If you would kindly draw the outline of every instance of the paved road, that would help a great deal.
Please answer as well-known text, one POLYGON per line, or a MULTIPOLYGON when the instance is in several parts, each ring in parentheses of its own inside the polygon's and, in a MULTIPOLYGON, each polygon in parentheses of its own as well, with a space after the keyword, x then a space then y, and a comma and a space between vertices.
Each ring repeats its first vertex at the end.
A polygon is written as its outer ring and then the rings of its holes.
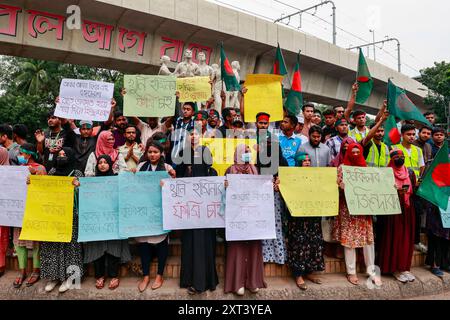
POLYGON ((446 292, 448 293, 438 294, 440 295, 425 296, 409 299, 406 300, 449 300, 450 302, 450 292, 446 292))

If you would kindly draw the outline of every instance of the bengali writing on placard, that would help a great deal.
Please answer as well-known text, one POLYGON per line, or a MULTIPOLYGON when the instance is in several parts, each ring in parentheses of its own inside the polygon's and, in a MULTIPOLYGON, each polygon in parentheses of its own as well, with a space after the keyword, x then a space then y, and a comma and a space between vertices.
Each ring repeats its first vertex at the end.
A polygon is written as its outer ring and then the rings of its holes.
POLYGON ((181 229, 214 228, 222 228, 225 226, 223 206, 222 206, 225 189, 224 188, 225 177, 199 177, 197 178, 186 178, 168 179, 164 180, 163 193, 163 218, 164 228, 176 230, 181 229))
POLYGON ((174 76, 137 75, 124 75, 124 83, 126 91, 124 98, 124 115, 129 116, 156 117, 173 116, 175 112, 176 96, 176 77, 174 76))
POLYGON ((182 102, 203 102, 208 100, 211 96, 211 84, 209 83, 210 79, 209 77, 189 77, 185 78, 177 78, 176 82, 177 90, 180 94, 179 101, 182 102))
POLYGON ((2 187, 2 191, 0 197, 0 226, 6 226, 21 227, 24 213, 27 194, 27 185, 26 183, 29 172, 28 167, 24 166, 0 166, 0 184, 2 187))
POLYGON ((67 79, 63 79, 61 82, 59 96, 59 101, 56 106, 55 115, 62 118, 82 120, 105 121, 107 120, 111 111, 111 100, 113 96, 114 84, 110 83, 89 80, 67 79))
POLYGON ((392 168, 378 168, 342 166, 343 178, 345 195, 348 208, 351 215, 388 215, 401 214, 401 209, 397 190, 395 187, 395 182, 392 168))

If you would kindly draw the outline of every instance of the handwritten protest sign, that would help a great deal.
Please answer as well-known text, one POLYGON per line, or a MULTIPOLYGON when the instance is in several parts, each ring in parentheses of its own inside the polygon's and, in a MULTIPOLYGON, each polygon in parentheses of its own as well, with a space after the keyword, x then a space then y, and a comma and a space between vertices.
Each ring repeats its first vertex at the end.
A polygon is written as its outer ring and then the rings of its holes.
POLYGON ((338 215, 339 199, 338 187, 336 182, 337 168, 312 168, 290 167, 279 167, 280 190, 290 212, 293 217, 329 217, 338 215), (299 186, 302 186, 300 191, 299 186))
POLYGON ((283 120, 283 112, 282 89, 281 82, 283 77, 278 75, 262 74, 248 74, 245 83, 245 85, 248 90, 244 97, 245 107, 245 121, 254 121, 258 112, 268 112, 271 116, 270 121, 278 121, 283 120))
POLYGON ((444 211, 444 210, 440 208, 441 217, 444 229, 445 228, 450 228, 450 197, 449 199, 449 203, 447 211, 444 211))
POLYGON ((252 153, 252 164, 256 163, 257 153, 255 147, 257 143, 256 139, 232 139, 210 138, 202 138, 200 141, 200 145, 207 146, 210 151, 212 155, 213 161, 212 167, 216 170, 219 176, 224 176, 226 171, 230 166, 234 164, 234 154, 236 149, 238 145, 243 144, 249 146, 252 153))
POLYGON ((226 175, 229 185, 226 191, 226 204, 225 208, 226 232, 226 241, 276 239, 275 226, 274 193, 273 188, 272 176, 256 175, 226 175))
POLYGON ((70 242, 72 237, 73 216, 74 186, 72 185, 73 177, 45 176, 34 175, 29 178, 31 182, 28 188, 27 198, 20 240, 30 240, 52 242, 70 242))
POLYGON ((196 102, 200 102, 207 101, 211 96, 211 84, 209 83, 210 79, 209 77, 188 77, 186 78, 176 78, 176 84, 177 90, 180 94, 179 101, 182 102, 189 102, 191 101, 196 102))
POLYGON ((87 80, 67 79, 63 79, 60 86, 59 100, 55 112, 55 116, 62 118, 84 120, 105 121, 108 119, 111 109, 111 100, 113 96, 114 84, 103 82, 87 80))
POLYGON ((29 172, 28 168, 23 166, 0 166, 0 183, 1 187, 0 206, 0 226, 6 226, 21 227, 24 213, 27 194, 27 185, 26 183, 29 172))
POLYGON ((176 76, 137 75, 124 75, 124 85, 127 91, 124 97, 124 116, 150 117, 158 117, 173 116, 175 112, 176 96, 176 76))
POLYGON ((348 208, 351 215, 388 215, 401 214, 401 209, 397 191, 395 187, 395 182, 392 168, 378 168, 342 166, 345 196, 348 208))
POLYGON ((168 232, 163 229, 162 216, 162 204, 160 180, 169 177, 166 171, 160 172, 138 172, 135 174, 128 172, 119 174, 119 234, 121 238, 161 235, 168 232))
POLYGON ((119 239, 119 213, 118 176, 112 176, 110 177, 96 177, 80 178, 79 197, 79 219, 78 242, 83 242, 107 240, 114 240, 119 239))
POLYGON ((164 229, 171 229, 175 230, 182 229, 215 228, 224 228, 225 224, 223 213, 222 203, 224 192, 224 177, 198 177, 196 178, 188 178, 166 179, 162 190, 163 196, 163 221, 164 229))

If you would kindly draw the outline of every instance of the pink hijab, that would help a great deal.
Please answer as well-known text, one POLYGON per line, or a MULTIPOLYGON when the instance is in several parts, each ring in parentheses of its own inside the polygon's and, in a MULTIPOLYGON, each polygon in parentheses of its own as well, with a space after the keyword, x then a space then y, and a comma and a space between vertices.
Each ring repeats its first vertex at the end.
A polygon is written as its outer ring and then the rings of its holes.
POLYGON ((227 173, 232 174, 252 174, 257 175, 258 173, 257 169, 253 164, 247 163, 243 163, 241 159, 242 155, 243 154, 249 152, 250 152, 250 148, 246 145, 245 144, 241 144, 237 146, 234 156, 234 165, 231 166, 227 171, 227 173))
POLYGON ((110 143, 107 139, 111 136, 113 136, 113 135, 111 131, 103 131, 99 134, 96 146, 95 154, 97 158, 102 155, 109 155, 113 163, 115 163, 117 159, 119 154, 118 150, 114 149, 114 142, 110 143))
POLYGON ((341 146, 339 154, 337 155, 335 159, 331 161, 331 165, 334 167, 338 167, 344 163, 345 155, 342 147, 346 144, 351 145, 349 144, 356 143, 356 142, 353 138, 349 137, 347 137, 341 142, 341 146))
POLYGON ((410 197, 413 191, 412 188, 412 183, 409 174, 408 170, 405 165, 404 165, 400 167, 395 166, 394 161, 395 159, 399 157, 404 156, 402 150, 397 149, 393 149, 390 153, 391 160, 390 161, 388 165, 389 168, 390 166, 393 170, 395 179, 395 183, 398 188, 400 188, 404 185, 409 185, 409 189, 408 190, 405 194, 405 203, 408 207, 410 204, 410 197))
POLYGON ((10 166, 9 159, 9 155, 7 149, 3 147, 0 147, 0 165, 10 166))

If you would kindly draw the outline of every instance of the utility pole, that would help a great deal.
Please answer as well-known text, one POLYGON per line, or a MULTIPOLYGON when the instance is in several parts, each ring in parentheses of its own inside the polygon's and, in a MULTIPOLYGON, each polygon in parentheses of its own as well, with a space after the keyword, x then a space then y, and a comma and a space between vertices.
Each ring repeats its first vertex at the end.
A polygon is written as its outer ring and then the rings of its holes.
POLYGON ((348 50, 357 49, 365 47, 367 47, 378 44, 381 44, 392 41, 396 41, 397 43, 398 62, 398 72, 401 72, 401 49, 399 40, 395 38, 389 38, 384 40, 383 40, 363 45, 348 48, 348 50))
MULTIPOLYGON (((374 61, 376 61, 376 47, 377 46, 373 45, 373 49, 374 61)), ((375 30, 368 30, 372 33, 373 37, 373 42, 375 42, 375 30)))
POLYGON ((294 16, 299 15, 301 19, 301 14, 310 10, 313 9, 317 10, 318 7, 325 5, 330 3, 332 5, 333 29, 333 44, 336 45, 337 41, 337 35, 336 14, 336 9, 337 9, 333 1, 322 1, 322 2, 318 4, 305 9, 300 9, 278 0, 274 1, 284 5, 300 11, 291 14, 286 16, 282 16, 281 18, 275 20, 274 23, 282 22, 283 20, 288 19, 289 19, 294 16))

